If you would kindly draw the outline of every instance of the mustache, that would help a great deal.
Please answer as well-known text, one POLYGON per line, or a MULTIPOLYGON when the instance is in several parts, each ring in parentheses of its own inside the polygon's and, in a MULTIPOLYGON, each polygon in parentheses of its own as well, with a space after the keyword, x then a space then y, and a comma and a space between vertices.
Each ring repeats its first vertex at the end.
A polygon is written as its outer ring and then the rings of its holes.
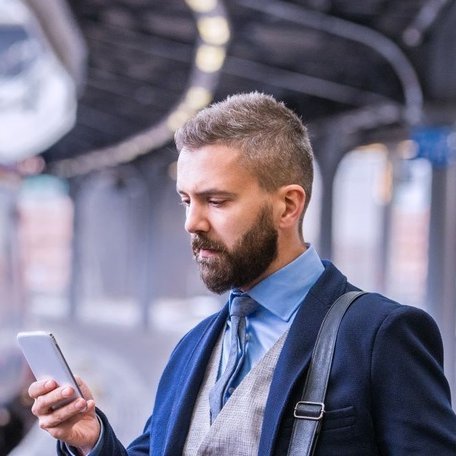
POLYGON ((206 250, 210 250, 222 252, 226 252, 227 250, 224 244, 218 241, 212 240, 207 237, 203 235, 196 234, 192 236, 191 241, 192 250, 195 255, 198 251, 202 249, 206 250))

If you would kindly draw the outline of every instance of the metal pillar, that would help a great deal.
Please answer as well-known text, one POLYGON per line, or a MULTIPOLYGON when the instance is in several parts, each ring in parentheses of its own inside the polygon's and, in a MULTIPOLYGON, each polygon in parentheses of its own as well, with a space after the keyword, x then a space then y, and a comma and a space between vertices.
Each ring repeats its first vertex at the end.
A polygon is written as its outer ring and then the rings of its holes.
POLYGON ((328 132, 317 144, 319 162, 322 180, 322 190, 320 220, 320 229, 319 252, 321 257, 327 259, 331 259, 333 248, 332 244, 333 226, 333 190, 334 178, 339 164, 344 154, 344 150, 341 145, 341 133, 335 124, 328 129, 328 132))
POLYGON ((78 305, 80 303, 81 283, 81 229, 81 212, 80 191, 83 178, 75 178, 69 181, 69 195, 73 202, 73 229, 71 265, 71 275, 68 293, 69 308, 68 309, 68 317, 71 321, 77 319, 78 305))
POLYGON ((441 330, 445 352, 445 372, 451 387, 453 399, 456 395, 456 352, 455 348, 456 342, 456 282, 455 278, 456 268, 456 165, 433 169, 432 197, 430 226, 428 292, 428 303, 430 312, 436 320, 441 330))

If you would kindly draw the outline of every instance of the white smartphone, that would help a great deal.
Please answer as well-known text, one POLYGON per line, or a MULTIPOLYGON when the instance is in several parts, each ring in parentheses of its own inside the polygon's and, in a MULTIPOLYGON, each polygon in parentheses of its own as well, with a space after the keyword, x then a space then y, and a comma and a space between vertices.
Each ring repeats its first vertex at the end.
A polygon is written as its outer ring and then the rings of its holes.
POLYGON ((68 385, 74 389, 75 393, 72 397, 63 400, 53 407, 55 409, 63 406, 69 403, 75 399, 83 396, 65 359, 53 335, 43 331, 33 331, 29 332, 21 332, 17 334, 17 340, 28 363, 34 375, 37 380, 54 379, 60 387, 68 385))

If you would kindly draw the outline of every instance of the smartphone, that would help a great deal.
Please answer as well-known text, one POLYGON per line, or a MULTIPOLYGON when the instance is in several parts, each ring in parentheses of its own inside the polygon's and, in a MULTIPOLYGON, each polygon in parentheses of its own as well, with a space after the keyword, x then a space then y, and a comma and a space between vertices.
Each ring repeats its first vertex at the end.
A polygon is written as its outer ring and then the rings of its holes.
POLYGON ((52 408, 57 409, 71 402, 77 398, 83 396, 66 361, 54 336, 50 333, 42 331, 32 331, 30 332, 21 332, 17 334, 17 339, 19 344, 32 372, 37 380, 54 379, 59 386, 71 386, 75 392, 74 397, 66 398, 58 403, 52 408))

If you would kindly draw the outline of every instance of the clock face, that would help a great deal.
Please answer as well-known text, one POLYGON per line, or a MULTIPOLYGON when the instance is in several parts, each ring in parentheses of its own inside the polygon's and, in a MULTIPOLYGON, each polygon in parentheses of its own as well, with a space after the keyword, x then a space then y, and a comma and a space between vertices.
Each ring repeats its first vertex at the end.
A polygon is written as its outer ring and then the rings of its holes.
POLYGON ((32 15, 25 5, 15 0, 0 2, 0 86, 0 163, 11 163, 46 150, 72 128, 75 120, 76 102, 76 94, 73 80, 58 60, 49 46, 32 15))

